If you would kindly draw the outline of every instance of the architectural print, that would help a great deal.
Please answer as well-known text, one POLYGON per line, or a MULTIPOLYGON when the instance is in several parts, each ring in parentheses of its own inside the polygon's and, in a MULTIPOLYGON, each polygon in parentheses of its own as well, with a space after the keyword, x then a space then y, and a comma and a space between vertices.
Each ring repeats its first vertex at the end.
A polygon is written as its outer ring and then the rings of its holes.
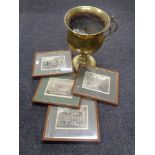
POLYGON ((82 87, 83 88, 90 90, 96 91, 99 92, 106 94, 109 94, 110 92, 110 77, 99 74, 94 73, 92 72, 86 71, 84 77, 82 87))
POLYGON ((81 104, 80 109, 63 108, 59 107, 58 107, 56 120, 55 129, 78 129, 76 130, 81 129, 88 129, 88 105, 82 105, 81 104))
POLYGON ((51 56, 53 57, 49 56, 51 57, 42 57, 41 70, 49 70, 58 69, 65 68, 66 67, 66 63, 65 56, 51 56))
POLYGON ((48 82, 47 86, 45 90, 44 95, 52 96, 61 97, 70 98, 74 97, 72 95, 72 89, 74 82, 74 80, 67 79, 57 78, 50 78, 48 82))

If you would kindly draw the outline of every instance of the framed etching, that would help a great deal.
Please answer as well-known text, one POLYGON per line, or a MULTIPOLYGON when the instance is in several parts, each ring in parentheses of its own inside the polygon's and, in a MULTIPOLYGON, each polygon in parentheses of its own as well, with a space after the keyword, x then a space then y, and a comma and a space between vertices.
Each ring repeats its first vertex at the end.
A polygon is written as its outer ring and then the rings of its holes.
POLYGON ((81 102, 80 109, 75 109, 62 107, 58 107, 48 106, 48 110, 45 123, 42 140, 45 141, 78 141, 99 142, 100 140, 99 124, 98 115, 97 102, 93 100, 87 99, 81 99, 81 102))
POLYGON ((74 85, 73 90, 73 94, 79 96, 89 97, 100 101, 105 101, 114 105, 118 105, 119 93, 119 73, 116 71, 114 71, 102 68, 96 67, 94 67, 82 65, 79 68, 79 69, 74 85))
POLYGON ((74 129, 72 130, 88 129, 88 105, 81 105, 79 110, 71 110, 70 108, 66 108, 58 107, 57 112, 56 118, 55 129, 74 129))
POLYGON ((36 52, 35 55, 33 65, 32 73, 32 77, 50 76, 51 75, 58 75, 70 73, 73 73, 73 68, 72 63, 71 52, 66 50, 59 50, 61 51, 57 51, 41 52, 36 52))
POLYGON ((45 77, 41 79, 32 100, 35 103, 39 103, 52 105, 57 106, 62 106, 75 108, 79 108, 80 101, 80 97, 75 96, 72 94, 72 90, 74 83, 75 78, 75 74, 71 74, 69 75, 59 76, 49 77, 45 77))

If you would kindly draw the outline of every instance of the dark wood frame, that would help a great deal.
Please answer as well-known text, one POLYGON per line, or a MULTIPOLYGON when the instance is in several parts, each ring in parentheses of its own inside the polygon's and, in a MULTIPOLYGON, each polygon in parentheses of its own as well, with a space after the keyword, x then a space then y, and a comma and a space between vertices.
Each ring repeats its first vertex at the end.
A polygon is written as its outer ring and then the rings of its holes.
POLYGON ((88 97, 98 101, 103 101, 107 104, 110 104, 116 106, 119 104, 119 100, 120 94, 119 95, 120 80, 119 81, 120 77, 119 72, 115 70, 107 69, 99 67, 95 67, 87 65, 83 65, 83 64, 79 66, 77 74, 75 80, 73 87, 73 90, 72 91, 74 95, 84 97, 88 97), (77 78, 77 77, 79 74, 80 68, 83 67, 91 67, 95 69, 102 70, 110 72, 114 73, 112 72, 116 73, 116 82, 117 80, 116 85, 116 91, 117 89, 116 93, 116 97, 115 102, 112 102, 108 100, 104 99, 105 100, 97 99, 99 98, 91 95, 90 95, 82 93, 77 93, 75 89, 75 85, 77 78))
POLYGON ((100 133, 99 118, 99 110, 97 105, 97 101, 95 101, 96 115, 96 119, 97 133, 97 139, 82 139, 78 138, 80 139, 68 138, 70 139, 64 138, 46 138, 45 135, 46 130, 47 126, 48 119, 49 113, 49 109, 50 105, 49 104, 48 109, 46 115, 44 127, 43 131, 42 140, 43 141, 58 141, 62 142, 63 141, 74 142, 72 141, 77 142, 100 142, 100 133))
POLYGON ((37 54, 43 53, 47 52, 45 53, 49 53, 59 51, 69 51, 71 59, 72 61, 72 52, 69 50, 54 50, 52 51, 46 51, 40 52, 42 51, 38 52, 35 52, 33 58, 32 74, 33 79, 34 78, 39 77, 44 77, 52 75, 54 76, 57 75, 62 75, 74 73, 74 71, 73 62, 71 61, 72 68, 72 72, 65 73, 61 73, 60 71, 60 73, 52 74, 53 73, 48 74, 36 75, 34 73, 35 63, 37 54))
POLYGON ((38 92, 38 90, 40 86, 42 83, 42 78, 41 80, 40 78, 39 83, 36 90, 35 91, 34 96, 32 98, 32 103, 36 104, 40 103, 38 104, 44 104, 48 105, 57 106, 65 107, 79 109, 80 108, 80 104, 81 98, 80 98, 78 106, 72 105, 68 105, 55 102, 51 102, 41 101, 35 101, 34 99, 38 92))

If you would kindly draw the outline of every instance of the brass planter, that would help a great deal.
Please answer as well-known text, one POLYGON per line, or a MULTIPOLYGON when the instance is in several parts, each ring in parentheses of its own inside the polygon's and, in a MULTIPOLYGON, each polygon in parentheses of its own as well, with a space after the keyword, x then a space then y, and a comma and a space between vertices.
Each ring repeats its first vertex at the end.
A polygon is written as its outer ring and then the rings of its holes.
POLYGON ((118 24, 113 20, 113 16, 110 17, 106 12, 98 8, 90 6, 79 6, 71 9, 65 14, 64 18, 64 22, 67 28, 67 39, 70 49, 75 52, 77 52, 80 54, 73 58, 73 65, 76 70, 78 69, 79 65, 80 64, 84 64, 92 66, 96 66, 96 63, 95 59, 90 55, 93 53, 97 51, 105 40, 107 40, 109 35, 116 31, 118 27, 118 24), (70 28, 69 24, 71 19, 79 14, 85 14, 83 13, 91 14, 100 18, 104 25, 104 29, 96 33, 88 34, 82 34, 74 31, 70 28))

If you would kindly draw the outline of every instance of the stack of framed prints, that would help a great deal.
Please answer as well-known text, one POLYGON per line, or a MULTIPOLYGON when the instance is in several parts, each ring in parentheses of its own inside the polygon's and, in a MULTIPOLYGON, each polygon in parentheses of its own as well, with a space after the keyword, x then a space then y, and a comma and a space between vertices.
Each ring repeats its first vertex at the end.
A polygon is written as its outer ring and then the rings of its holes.
POLYGON ((32 77, 37 77, 41 78, 38 85, 33 97, 31 101, 35 104, 47 105, 48 107, 42 138, 43 141, 75 141, 96 142, 100 142, 99 116, 97 103, 99 102, 115 105, 118 105, 119 101, 119 72, 110 70, 102 68, 80 65, 79 69, 77 73, 73 70, 71 52, 67 50, 61 50, 59 51, 55 51, 39 52, 35 53, 32 72, 32 77))

